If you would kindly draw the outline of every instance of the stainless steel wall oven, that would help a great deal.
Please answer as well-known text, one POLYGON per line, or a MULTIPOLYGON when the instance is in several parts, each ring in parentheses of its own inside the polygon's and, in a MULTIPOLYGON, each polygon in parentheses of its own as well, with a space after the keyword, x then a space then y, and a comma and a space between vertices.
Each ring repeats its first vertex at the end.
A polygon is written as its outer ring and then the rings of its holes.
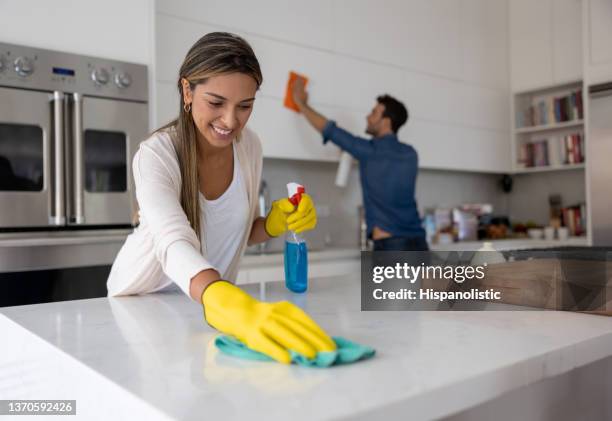
POLYGON ((147 136, 148 120, 147 67, 142 65, 0 43, 0 232, 5 233, 69 230, 131 228, 135 202, 131 166, 131 160, 140 142, 147 136))

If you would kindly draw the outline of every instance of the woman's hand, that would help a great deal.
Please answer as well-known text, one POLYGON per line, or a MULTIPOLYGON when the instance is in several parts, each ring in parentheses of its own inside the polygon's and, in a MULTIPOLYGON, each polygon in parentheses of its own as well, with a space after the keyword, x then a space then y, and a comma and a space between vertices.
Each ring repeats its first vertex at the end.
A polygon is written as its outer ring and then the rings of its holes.
POLYGON ((317 221, 316 209, 311 197, 308 194, 304 193, 301 198, 296 210, 287 218, 288 229, 297 233, 300 233, 315 228, 317 221))
POLYGON ((316 209, 311 197, 305 193, 302 196, 297 208, 286 198, 278 200, 272 203, 272 207, 266 219, 265 228, 266 232, 272 237, 276 237, 284 233, 288 229, 300 233, 312 229, 316 226, 317 220, 316 209))
POLYGON ((314 358, 318 352, 332 351, 336 349, 335 343, 302 309, 287 301, 269 303, 258 301, 231 283, 224 281, 217 281, 207 287, 202 296, 206 321, 212 326, 222 332, 234 336, 252 349, 267 355, 277 361, 287 364, 291 362, 290 349, 309 358, 314 358))

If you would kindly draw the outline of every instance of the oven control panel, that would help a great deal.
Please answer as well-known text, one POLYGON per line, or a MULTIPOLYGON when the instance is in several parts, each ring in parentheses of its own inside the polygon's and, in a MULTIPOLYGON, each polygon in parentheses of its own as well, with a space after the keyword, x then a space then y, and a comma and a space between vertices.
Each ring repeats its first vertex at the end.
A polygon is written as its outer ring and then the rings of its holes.
POLYGON ((147 76, 147 69, 144 65, 28 47, 9 44, 0 43, 0 86, 33 89, 49 91, 78 92, 84 94, 104 97, 142 101, 148 101, 147 76))

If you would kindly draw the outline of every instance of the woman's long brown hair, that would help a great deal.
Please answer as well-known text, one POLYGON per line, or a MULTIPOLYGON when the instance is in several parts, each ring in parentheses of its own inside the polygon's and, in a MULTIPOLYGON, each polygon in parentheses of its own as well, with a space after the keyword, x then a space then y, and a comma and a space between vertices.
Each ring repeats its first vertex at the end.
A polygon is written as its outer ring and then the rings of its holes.
POLYGON ((181 175, 181 189, 180 202, 191 226, 200 240, 201 225, 199 199, 198 154, 198 143, 197 130, 190 111, 186 113, 184 106, 182 78, 189 82, 192 92, 196 85, 206 82, 207 78, 230 73, 242 73, 252 76, 257 83, 258 89, 263 80, 258 60, 249 44, 242 38, 234 34, 223 32, 213 32, 205 35, 196 42, 189 50, 180 68, 177 86, 180 98, 178 118, 163 126, 156 131, 170 131, 178 158, 181 175))

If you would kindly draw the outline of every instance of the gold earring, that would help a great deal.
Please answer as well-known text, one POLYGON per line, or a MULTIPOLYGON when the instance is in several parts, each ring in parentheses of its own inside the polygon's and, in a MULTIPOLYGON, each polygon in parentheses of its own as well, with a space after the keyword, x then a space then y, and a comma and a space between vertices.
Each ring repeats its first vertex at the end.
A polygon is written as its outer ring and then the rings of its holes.
POLYGON ((183 108, 186 113, 189 113, 191 109, 191 104, 189 103, 185 103, 183 108))

